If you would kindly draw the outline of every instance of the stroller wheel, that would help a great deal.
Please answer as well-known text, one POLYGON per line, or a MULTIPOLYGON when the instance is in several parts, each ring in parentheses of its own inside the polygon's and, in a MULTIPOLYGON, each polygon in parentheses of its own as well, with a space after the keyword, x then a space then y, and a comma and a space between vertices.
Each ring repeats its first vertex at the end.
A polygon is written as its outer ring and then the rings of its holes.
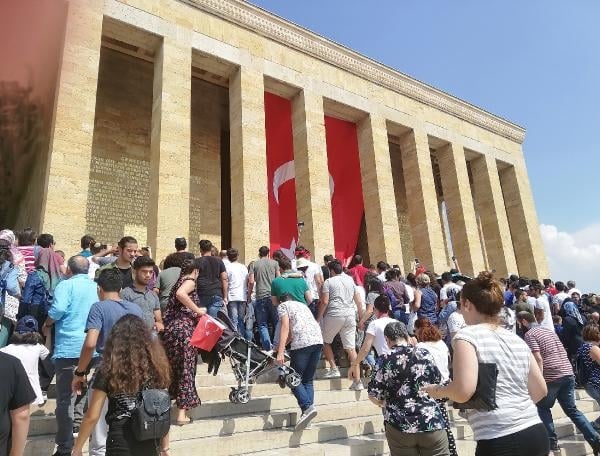
POLYGON ((229 394, 229 398, 230 402, 234 403, 238 402, 237 401, 236 395, 237 391, 236 389, 232 389, 232 390, 229 394))
POLYGON ((245 388, 241 388, 237 390, 236 397, 236 401, 241 404, 245 404, 249 402, 250 398, 249 391, 245 388))
POLYGON ((285 381, 289 388, 295 388, 300 385, 300 384, 302 380, 301 376, 297 373, 293 373, 287 374, 285 377, 285 381))

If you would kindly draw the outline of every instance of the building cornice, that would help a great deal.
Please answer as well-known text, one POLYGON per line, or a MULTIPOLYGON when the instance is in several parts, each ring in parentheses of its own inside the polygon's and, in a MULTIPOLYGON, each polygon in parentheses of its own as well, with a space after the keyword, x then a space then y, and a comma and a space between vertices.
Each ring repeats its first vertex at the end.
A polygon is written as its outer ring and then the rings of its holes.
POLYGON ((523 143, 525 131, 522 127, 400 72, 273 14, 242 0, 181 0, 211 14, 275 41, 297 50, 391 90, 519 143, 523 143))

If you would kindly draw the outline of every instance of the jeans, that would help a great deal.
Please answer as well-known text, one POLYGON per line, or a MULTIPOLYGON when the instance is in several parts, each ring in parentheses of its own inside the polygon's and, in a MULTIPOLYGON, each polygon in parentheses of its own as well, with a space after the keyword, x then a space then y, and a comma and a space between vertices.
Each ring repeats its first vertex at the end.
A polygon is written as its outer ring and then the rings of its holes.
MULTIPOLYGON (((107 451, 107 438, 109 427, 105 418, 108 411, 108 399, 106 399, 102 408, 100 415, 100 419, 92 430, 89 448, 89 456, 105 456, 106 452, 110 455, 112 453, 107 451)), ((88 395, 88 406, 90 405, 91 397, 91 391, 88 395)), ((93 378, 89 386, 93 385, 94 380, 93 378)))
POLYGON ((298 404, 303 412, 314 404, 314 389, 313 382, 320 357, 321 359, 322 345, 318 344, 290 351, 291 360, 290 365, 302 378, 300 385, 293 389, 293 393, 297 400, 298 404))
POLYGON ((130 420, 126 418, 111 422, 108 433, 106 448, 106 456, 158 456, 161 443, 160 439, 156 440, 137 441, 134 437, 130 428, 130 420))
POLYGON ((219 295, 212 296, 203 296, 199 297, 199 306, 207 308, 207 312, 211 317, 216 318, 219 310, 228 311, 224 307, 224 302, 223 298, 219 295))
POLYGON ((56 412, 57 429, 55 440, 58 454, 71 454, 74 442, 73 435, 73 427, 75 423, 80 424, 83 416, 83 411, 85 403, 85 395, 79 396, 73 393, 71 387, 74 370, 78 364, 78 358, 58 358, 54 362, 56 373, 56 412))
POLYGON ((228 314, 233 323, 237 326, 238 332, 247 340, 252 340, 252 335, 251 331, 248 331, 245 324, 246 308, 247 304, 246 301, 230 301, 227 306, 228 310, 228 314))
POLYGON ((315 319, 317 318, 319 305, 320 302, 319 299, 314 299, 308 306, 315 319))
POLYGON ((535 425, 515 433, 497 438, 486 440, 481 440, 477 442, 475 456, 547 456, 550 450, 548 438, 543 424, 539 423, 535 425))
MULTIPOLYGON (((589 383, 585 385, 585 390, 591 398, 592 397, 599 405, 600 403, 600 388, 590 383, 589 383)), ((596 425, 600 425, 600 416, 595 420, 596 425)))
POLYGON ((586 418, 576 407, 574 391, 575 385, 575 376, 569 375, 552 382, 547 383, 548 393, 546 397, 537 403, 538 413, 542 421, 546 428, 550 441, 557 442, 558 438, 556 434, 551 411, 552 407, 557 400, 562 409, 583 435, 586 441, 594 445, 600 445, 600 437, 586 418))
POLYGON ((257 322, 261 344, 264 350, 271 350, 272 347, 268 324, 271 323, 274 332, 278 321, 278 315, 276 307, 272 305, 271 297, 264 297, 256 300, 254 308, 255 316, 257 322))

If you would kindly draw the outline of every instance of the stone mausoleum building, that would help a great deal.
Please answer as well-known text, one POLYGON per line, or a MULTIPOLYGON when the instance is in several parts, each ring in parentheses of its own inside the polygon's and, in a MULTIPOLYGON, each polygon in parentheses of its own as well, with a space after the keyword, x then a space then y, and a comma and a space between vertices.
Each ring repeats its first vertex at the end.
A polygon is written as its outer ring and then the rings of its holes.
POLYGON ((55 234, 63 249, 77 250, 80 237, 87 232, 110 244, 129 233, 154 248, 158 259, 171 251, 174 237, 184 235, 194 244, 204 237, 223 247, 236 246, 243 261, 254 259, 260 246, 269 242, 269 194, 272 185, 267 171, 265 101, 271 94, 288 101, 297 219, 304 222, 301 243, 312 251, 317 261, 335 249, 325 117, 342 120, 355 126, 363 201, 364 209, 355 250, 372 262, 382 259, 408 268, 414 257, 438 273, 448 269, 454 254, 467 274, 494 268, 501 277, 511 273, 543 278, 548 271, 522 148, 525 129, 242 1, 227 0, 72 0, 67 10, 48 151, 36 164, 40 177, 27 185, 12 218, 15 227, 31 226, 55 234))

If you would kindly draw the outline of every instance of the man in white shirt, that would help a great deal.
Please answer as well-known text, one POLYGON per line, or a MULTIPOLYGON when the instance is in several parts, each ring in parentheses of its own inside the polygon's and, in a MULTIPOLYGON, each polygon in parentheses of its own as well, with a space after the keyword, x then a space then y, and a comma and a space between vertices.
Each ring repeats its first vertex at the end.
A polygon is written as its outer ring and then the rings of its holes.
POLYGON ((541 283, 532 281, 532 283, 529 288, 529 293, 530 297, 535 299, 534 309, 543 310, 544 314, 544 318, 540 323, 540 325, 547 328, 547 329, 554 330, 554 326, 549 302, 547 297, 542 293, 543 287, 541 283))
POLYGON ((567 282, 567 286, 568 290, 567 294, 571 297, 573 293, 577 293, 580 297, 582 294, 582 292, 578 289, 576 287, 576 282, 572 280, 571 280, 567 282))
POLYGON ((552 299, 552 305, 556 314, 561 308, 563 302, 569 295, 567 292, 567 286, 561 281, 555 282, 555 287, 558 292, 552 299))
POLYGON ((324 281, 321 267, 317 264, 304 257, 301 257, 296 259, 296 269, 302 273, 311 293, 313 299, 308 305, 315 319, 318 311, 319 299, 324 281))
POLYGON ((228 302, 227 307, 229 316, 233 323, 237 325, 239 333, 248 340, 252 340, 252 333, 246 329, 245 320, 247 304, 247 287, 248 271, 245 265, 238 262, 239 253, 237 249, 231 248, 227 250, 227 257, 228 261, 225 265, 228 278, 228 302))

